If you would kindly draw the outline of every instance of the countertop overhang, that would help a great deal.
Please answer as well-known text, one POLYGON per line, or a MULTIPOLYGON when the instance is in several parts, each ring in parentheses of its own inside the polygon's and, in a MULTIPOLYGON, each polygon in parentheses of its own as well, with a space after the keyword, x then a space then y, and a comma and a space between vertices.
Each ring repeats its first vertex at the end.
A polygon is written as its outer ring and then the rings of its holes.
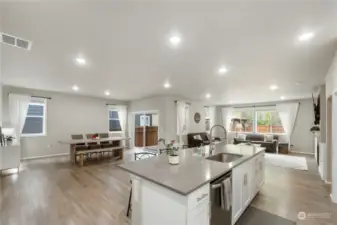
POLYGON ((130 173, 171 190, 181 195, 185 196, 207 183, 209 183, 230 171, 235 167, 250 159, 261 152, 265 150, 265 148, 245 145, 226 145, 223 143, 215 144, 215 149, 212 154, 213 155, 220 153, 231 153, 244 155, 241 158, 232 162, 228 163, 219 162, 206 159, 210 154, 209 146, 204 146, 205 150, 203 155, 197 148, 182 149, 179 151, 180 161, 179 165, 170 165, 168 162, 168 155, 161 155, 154 157, 136 161, 124 164, 118 165, 121 169, 128 171, 130 173))

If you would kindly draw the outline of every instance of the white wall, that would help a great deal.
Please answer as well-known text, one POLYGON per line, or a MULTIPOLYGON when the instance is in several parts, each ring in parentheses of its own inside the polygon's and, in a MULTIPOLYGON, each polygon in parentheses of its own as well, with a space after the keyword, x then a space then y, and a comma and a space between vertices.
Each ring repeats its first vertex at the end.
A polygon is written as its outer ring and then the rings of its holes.
POLYGON ((312 133, 310 132, 310 128, 313 126, 314 122, 314 116, 312 99, 308 99, 304 100, 300 100, 300 105, 297 118, 291 139, 293 141, 291 142, 294 146, 292 150, 297 152, 310 153, 314 153, 314 141, 313 143, 314 138, 312 133))
POLYGON ((118 101, 82 96, 78 95, 66 94, 13 87, 9 86, 3 86, 3 103, 4 107, 3 114, 3 119, 4 123, 9 123, 8 108, 8 93, 17 93, 38 96, 51 97, 52 99, 47 101, 47 135, 42 137, 22 137, 22 157, 25 158, 67 153, 69 152, 69 146, 59 144, 58 141, 63 140, 70 139, 70 134, 80 133, 107 132, 109 130, 107 103, 125 104, 125 103, 118 101))
POLYGON ((189 126, 189 133, 204 132, 205 132, 205 119, 206 115, 204 106, 206 106, 202 103, 194 102, 191 102, 190 108, 190 112, 189 119, 190 117, 189 126), (201 119, 199 123, 197 123, 194 121, 194 117, 195 113, 200 113, 201 117, 201 119))
POLYGON ((152 117, 152 126, 159 126, 159 115, 155 114, 153 114, 152 117))
MULTIPOLYGON (((292 150, 298 152, 309 153, 314 154, 313 141, 313 136, 309 129, 313 126, 314 119, 314 115, 312 103, 312 99, 301 99, 296 101, 301 103, 299 108, 298 115, 292 135, 291 139, 292 141, 292 145, 294 145, 292 150)), ((216 111, 219 124, 222 124, 221 112, 221 108, 226 106, 218 106, 216 111)), ((236 135, 233 131, 228 134, 228 143, 232 143, 233 140, 236 135)), ((279 138, 280 142, 286 142, 288 141, 285 135, 281 135, 279 138)), ((264 105, 276 104, 276 102, 270 102, 272 103, 255 104, 260 105, 266 104, 264 105)), ((235 107, 234 105, 230 107, 235 107)))
POLYGON ((326 81, 326 98, 329 98, 332 94, 337 92, 337 52, 336 50, 335 56, 333 60, 330 68, 328 74, 327 74, 325 79, 326 81))
MULTIPOLYGON (((3 87, 2 80, 2 54, 1 47, 2 49, 2 45, 0 42, 0 126, 2 126, 2 114, 3 108, 2 93, 2 88, 3 90, 2 85, 3 87)), ((0 18, 0 32, 1 30, 2 24, 1 17, 0 18)))
POLYGON ((327 125, 333 129, 328 129, 327 136, 327 140, 328 146, 325 159, 323 159, 327 162, 324 170, 327 176, 327 180, 329 180, 331 174, 332 188, 332 192, 331 196, 333 202, 337 203, 337 162, 337 145, 334 137, 335 137, 337 132, 336 128, 337 124, 337 101, 336 97, 337 87, 337 50, 335 56, 333 60, 330 68, 327 74, 325 79, 326 83, 326 97, 327 101, 332 95, 332 104, 327 108, 328 112, 331 116, 331 121, 327 121, 327 125), (331 107, 333 109, 330 111, 331 107))

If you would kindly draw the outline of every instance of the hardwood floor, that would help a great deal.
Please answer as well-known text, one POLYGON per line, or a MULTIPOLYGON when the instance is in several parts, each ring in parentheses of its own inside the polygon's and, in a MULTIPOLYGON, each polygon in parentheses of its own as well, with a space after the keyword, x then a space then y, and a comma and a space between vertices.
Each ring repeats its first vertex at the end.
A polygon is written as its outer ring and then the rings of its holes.
MULTIPOLYGON (((7 225, 89 225, 98 224, 102 225, 109 224, 130 224, 124 217, 130 186, 128 173, 118 169, 114 163, 106 163, 87 166, 80 168, 69 163, 68 157, 53 158, 27 161, 23 163, 21 174, 8 175, 4 174, 0 180, 0 225, 7 225)), ((266 181, 259 195, 253 200, 252 205, 257 208, 294 221, 299 225, 330 225, 337 224, 337 205, 330 202, 329 194, 319 177, 313 158, 308 157, 309 172, 270 166, 266 166, 266 181), (311 213, 311 217, 320 217, 324 216, 329 218, 308 218, 302 221, 296 217, 300 211, 311 213)), ((127 150, 125 156, 124 161, 133 160, 134 150, 127 150)))

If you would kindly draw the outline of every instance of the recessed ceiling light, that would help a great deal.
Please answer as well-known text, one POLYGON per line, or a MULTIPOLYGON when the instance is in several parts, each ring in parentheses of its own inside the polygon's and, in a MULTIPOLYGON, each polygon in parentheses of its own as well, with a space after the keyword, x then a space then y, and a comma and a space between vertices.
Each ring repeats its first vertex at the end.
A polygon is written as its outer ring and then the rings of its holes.
POLYGON ((74 91, 78 91, 79 89, 80 88, 76 85, 73 85, 72 88, 74 91))
POLYGON ((225 66, 223 66, 219 68, 218 73, 221 74, 225 74, 228 70, 225 66))
POLYGON ((313 38, 314 37, 314 33, 310 32, 311 33, 305 33, 299 36, 298 39, 300 41, 307 41, 313 38))
POLYGON ((211 94, 209 93, 207 93, 206 96, 207 99, 211 98, 211 94))
POLYGON ((181 42, 181 38, 179 36, 175 35, 176 36, 172 36, 170 39, 170 43, 175 46, 179 45, 181 42))
POLYGON ((280 99, 283 100, 286 98, 283 96, 281 96, 280 99))
POLYGON ((168 89, 169 87, 170 89, 171 85, 169 82, 165 82, 167 83, 164 83, 164 87, 168 89))
POLYGON ((86 60, 84 58, 78 57, 80 58, 76 58, 76 62, 81 65, 82 65, 86 64, 86 60))
POLYGON ((272 90, 276 90, 280 88, 276 85, 271 85, 270 88, 272 90))
POLYGON ((109 94, 111 93, 107 90, 103 93, 107 96, 111 95, 109 94))

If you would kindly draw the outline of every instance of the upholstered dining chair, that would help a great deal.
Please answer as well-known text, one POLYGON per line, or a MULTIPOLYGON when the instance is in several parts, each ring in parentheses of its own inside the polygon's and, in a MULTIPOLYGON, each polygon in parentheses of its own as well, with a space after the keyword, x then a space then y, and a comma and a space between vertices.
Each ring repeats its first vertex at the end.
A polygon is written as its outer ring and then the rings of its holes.
POLYGON ((72 140, 83 140, 83 143, 79 143, 75 144, 76 148, 76 150, 84 150, 88 149, 88 146, 85 144, 83 135, 81 134, 72 134, 71 137, 72 140))
MULTIPOLYGON (((144 159, 156 156, 157 154, 149 152, 138 152, 140 153, 135 153, 134 156, 135 161, 144 159)), ((132 211, 131 207, 132 203, 131 205, 132 193, 132 188, 131 186, 129 198, 127 211, 126 216, 129 217, 131 211, 132 211)), ((131 185, 132 185, 132 181, 130 180, 131 185)))

